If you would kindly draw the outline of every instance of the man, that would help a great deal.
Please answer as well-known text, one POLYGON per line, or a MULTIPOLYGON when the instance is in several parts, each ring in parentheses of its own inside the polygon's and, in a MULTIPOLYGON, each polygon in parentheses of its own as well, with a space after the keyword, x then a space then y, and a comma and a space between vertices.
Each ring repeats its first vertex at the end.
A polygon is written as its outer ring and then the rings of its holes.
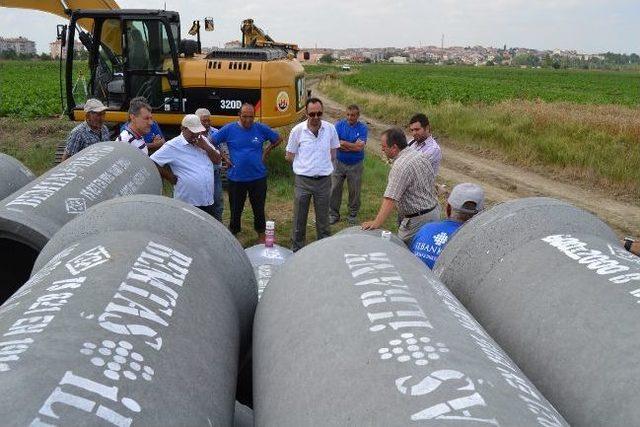
MULTIPOLYGON (((165 142, 165 138, 163 133, 158 123, 153 119, 149 132, 142 136, 145 142, 150 153, 155 151, 165 142)), ((128 124, 129 123, 123 123, 120 128, 120 132, 124 131, 128 124)))
POLYGON ((156 163, 162 177, 174 185, 174 198, 178 199, 199 208, 213 216, 214 188, 214 179, 213 164, 220 162, 220 154, 207 140, 204 134, 206 130, 196 115, 184 115, 181 134, 169 141, 149 157, 156 163))
POLYGON ((406 136, 402 130, 397 128, 391 128, 382 133, 381 140, 381 147, 386 156, 393 161, 382 203, 375 220, 363 223, 361 228, 365 230, 380 228, 396 206, 401 220, 398 230, 398 236, 408 245, 421 226, 428 222, 439 220, 440 212, 434 187, 435 175, 429 158, 415 150, 407 148, 406 136))
POLYGON ((410 248, 413 253, 417 256, 426 264, 428 268, 432 269, 439 255, 448 241, 461 226, 484 208, 484 191, 480 186, 470 183, 462 183, 454 187, 447 201, 446 211, 447 219, 439 222, 428 223, 422 226, 414 238, 410 248))
POLYGON ((109 129, 104 125, 105 111, 107 108, 102 102, 97 99, 91 98, 86 101, 84 107, 85 117, 85 121, 75 127, 71 131, 67 140, 65 151, 62 157, 62 162, 88 146, 96 143, 110 140, 109 129))
MULTIPOLYGON (((222 180, 221 181, 220 171, 222 162, 214 163, 214 194, 213 215, 218 221, 222 222, 223 208, 224 210, 222 180)), ((205 108, 200 108, 195 111, 195 115, 199 117, 201 123, 206 130, 205 134, 209 140, 221 154, 221 158, 224 156, 222 151, 219 146, 215 142, 214 137, 218 130, 217 128, 211 126, 211 122, 210 118, 211 114, 209 110, 205 108)))
POLYGON ((148 155, 150 150, 153 152, 158 149, 163 145, 164 141, 155 141, 147 146, 143 136, 150 132, 153 120, 151 107, 146 101, 144 97, 137 97, 132 99, 128 110, 129 116, 129 121, 125 126, 120 134, 115 140, 125 142, 141 150, 144 154, 148 155))
POLYGON ((265 213, 265 206, 267 190, 267 170, 265 165, 266 159, 273 148, 277 147, 282 141, 281 136, 266 125, 254 122, 255 116, 255 109, 253 105, 246 103, 241 106, 238 121, 223 126, 214 136, 214 141, 218 144, 226 143, 229 151, 230 161, 227 173, 229 202, 231 218, 229 229, 235 235, 241 231, 241 218, 246 198, 248 194, 254 217, 254 228, 258 235, 259 241, 263 242, 266 224, 265 213), (264 142, 269 143, 263 152, 264 142))
POLYGON ((286 149, 285 158, 292 163, 295 176, 292 240, 292 248, 294 252, 302 248, 305 244, 307 220, 310 202, 313 196, 314 209, 316 217, 317 240, 330 236, 329 217, 329 204, 331 189, 331 175, 333 171, 333 162, 336 158, 336 152, 340 142, 335 127, 331 124, 321 119, 323 112, 323 105, 321 100, 317 98, 309 98, 306 103, 307 120, 295 126, 291 131, 286 149))
POLYGON ((364 150, 367 139, 367 126, 358 120, 360 113, 358 105, 353 104, 347 107, 346 118, 337 122, 335 126, 340 142, 335 163, 335 168, 331 176, 330 220, 330 224, 334 224, 339 221, 343 186, 346 178, 348 189, 348 199, 349 215, 346 219, 351 226, 357 224, 357 217, 360 206, 361 179, 363 170, 364 150))
POLYGON ((409 142, 409 147, 415 150, 425 154, 431 159, 432 169, 437 177, 442 157, 441 150, 435 139, 431 135, 429 120, 425 114, 420 113, 414 115, 410 120, 409 125, 409 129, 412 135, 413 140, 409 142))

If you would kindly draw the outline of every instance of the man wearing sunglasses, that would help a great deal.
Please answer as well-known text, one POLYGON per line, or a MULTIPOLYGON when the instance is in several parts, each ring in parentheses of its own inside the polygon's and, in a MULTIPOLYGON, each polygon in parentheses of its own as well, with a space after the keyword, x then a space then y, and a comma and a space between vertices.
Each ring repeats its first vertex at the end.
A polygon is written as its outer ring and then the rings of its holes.
POLYGON ((292 248, 294 252, 302 248, 305 244, 307 222, 310 202, 313 196, 314 209, 316 218, 317 240, 330 236, 329 215, 329 209, 331 189, 331 175, 333 171, 333 165, 340 142, 335 127, 322 119, 323 109, 322 101, 317 98, 308 98, 306 105, 307 120, 295 126, 291 131, 286 149, 286 159, 293 163, 293 169, 295 176, 293 222, 292 233, 292 248))

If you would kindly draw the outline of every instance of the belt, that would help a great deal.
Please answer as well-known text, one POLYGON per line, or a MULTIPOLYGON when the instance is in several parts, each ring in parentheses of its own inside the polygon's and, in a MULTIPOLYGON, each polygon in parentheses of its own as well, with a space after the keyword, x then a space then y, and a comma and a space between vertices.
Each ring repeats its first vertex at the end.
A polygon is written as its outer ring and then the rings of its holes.
POLYGON ((329 175, 316 175, 312 176, 298 175, 301 177, 310 179, 314 180, 318 180, 323 178, 327 178, 331 176, 329 175))
POLYGON ((432 206, 434 207, 428 209, 422 210, 418 212, 403 216, 406 218, 412 218, 420 216, 428 213, 434 210, 437 205, 432 206))

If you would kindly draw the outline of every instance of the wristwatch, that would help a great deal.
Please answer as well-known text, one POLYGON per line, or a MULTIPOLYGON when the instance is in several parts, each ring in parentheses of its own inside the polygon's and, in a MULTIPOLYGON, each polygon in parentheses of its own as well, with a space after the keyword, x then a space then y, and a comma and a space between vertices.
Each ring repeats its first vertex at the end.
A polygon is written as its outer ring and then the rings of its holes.
POLYGON ((636 241, 633 238, 629 237, 625 237, 624 240, 624 247, 627 251, 631 251, 632 244, 636 241))

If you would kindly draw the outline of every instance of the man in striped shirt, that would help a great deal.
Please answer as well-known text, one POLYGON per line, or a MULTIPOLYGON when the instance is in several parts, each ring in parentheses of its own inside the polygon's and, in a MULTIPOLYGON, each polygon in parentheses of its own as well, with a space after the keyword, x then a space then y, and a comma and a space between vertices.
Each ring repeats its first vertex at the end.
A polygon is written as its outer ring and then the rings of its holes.
POLYGON ((402 220, 398 229, 398 236, 408 245, 423 224, 440 219, 440 210, 436 196, 435 183, 435 174, 429 157, 413 149, 408 149, 406 137, 403 131, 397 128, 385 130, 381 137, 381 147, 386 156, 393 161, 382 203, 375 220, 362 223, 363 230, 380 228, 396 206, 402 220))

